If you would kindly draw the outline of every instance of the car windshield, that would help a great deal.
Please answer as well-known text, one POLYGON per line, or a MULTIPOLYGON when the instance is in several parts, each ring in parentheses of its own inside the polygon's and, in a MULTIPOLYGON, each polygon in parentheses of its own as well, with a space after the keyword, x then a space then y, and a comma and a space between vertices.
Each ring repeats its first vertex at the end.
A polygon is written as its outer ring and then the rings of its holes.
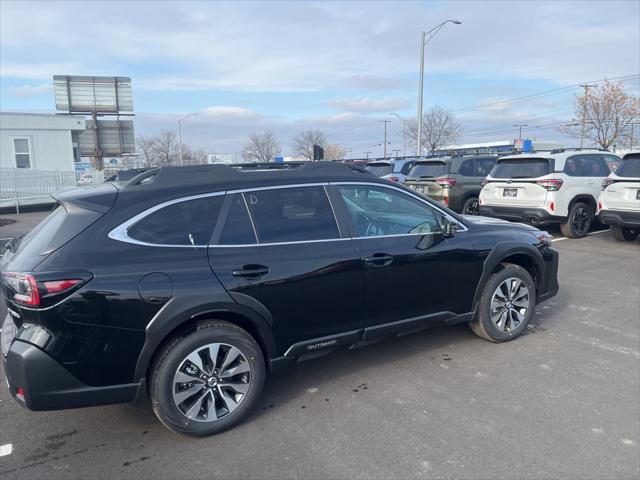
POLYGON ((615 174, 620 177, 640 178, 640 154, 629 156, 625 157, 620 163, 615 171, 615 174))
POLYGON ((414 178, 433 178, 447 175, 448 171, 447 164, 444 162, 420 162, 415 165, 409 173, 409 177, 414 178))
POLYGON ((548 159, 540 159, 533 158, 529 159, 511 159, 499 160, 490 175, 494 178, 537 178, 551 173, 551 167, 548 159))
POLYGON ((366 169, 373 174, 378 177, 390 174, 393 169, 393 165, 385 162, 379 163, 371 163, 367 165, 366 169))

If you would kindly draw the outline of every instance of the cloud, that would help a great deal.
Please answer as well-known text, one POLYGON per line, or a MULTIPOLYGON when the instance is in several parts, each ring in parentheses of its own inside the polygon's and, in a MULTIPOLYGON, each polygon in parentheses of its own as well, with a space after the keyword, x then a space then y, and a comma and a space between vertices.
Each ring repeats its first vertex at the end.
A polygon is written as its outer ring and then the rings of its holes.
POLYGON ((260 117, 260 113, 253 110, 241 107, 229 106, 210 106, 201 110, 200 114, 210 120, 243 119, 254 119, 260 117))
POLYGON ((409 100, 405 98, 394 97, 382 98, 359 97, 361 98, 349 99, 339 99, 330 101, 329 105, 337 109, 349 112, 359 112, 364 113, 383 112, 387 113, 394 110, 401 110, 409 105, 409 100))
POLYGON ((9 86, 8 89, 11 94, 18 96, 28 96, 39 95, 44 93, 48 93, 52 91, 52 85, 48 83, 42 83, 44 84, 37 85, 25 84, 18 87, 14 86, 9 86))

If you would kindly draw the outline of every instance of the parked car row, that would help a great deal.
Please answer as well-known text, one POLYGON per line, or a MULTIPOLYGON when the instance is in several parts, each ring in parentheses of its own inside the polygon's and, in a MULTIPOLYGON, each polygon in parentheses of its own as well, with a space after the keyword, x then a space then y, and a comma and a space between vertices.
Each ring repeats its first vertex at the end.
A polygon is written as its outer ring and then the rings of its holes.
MULTIPOLYGON (((623 159, 607 151, 592 149, 562 149, 548 152, 512 155, 500 158, 496 155, 467 155, 413 160, 411 168, 404 178, 394 173, 397 168, 393 161, 369 163, 367 169, 377 175, 402 183, 416 191, 442 203, 457 212, 467 215, 480 215, 536 225, 558 224, 564 236, 578 239, 586 235, 596 218, 610 226, 617 240, 634 240, 640 235, 640 153, 629 153, 623 159), (388 172, 381 176, 383 162, 388 172)), ((399 168, 406 169, 406 162, 399 168)))

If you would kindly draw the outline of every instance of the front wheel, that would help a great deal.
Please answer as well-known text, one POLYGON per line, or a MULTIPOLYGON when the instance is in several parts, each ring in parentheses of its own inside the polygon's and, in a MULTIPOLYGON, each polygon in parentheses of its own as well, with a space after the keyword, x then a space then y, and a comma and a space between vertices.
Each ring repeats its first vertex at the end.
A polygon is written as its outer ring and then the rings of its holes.
POLYGON ((582 238, 587 234, 590 228, 593 215, 592 210, 586 203, 578 202, 571 207, 566 221, 561 224, 561 231, 564 236, 568 238, 582 238))
POLYGON ((614 238, 619 241, 633 241, 639 237, 640 233, 640 228, 623 227, 612 225, 611 228, 614 238))
POLYGON ((245 418, 257 405, 262 391, 265 375, 264 358, 258 345, 248 332, 233 324, 222 321, 207 321, 197 325, 193 331, 173 339, 160 351, 151 371, 150 395, 154 412, 163 424, 176 433, 201 437, 215 434, 232 427, 245 418))
POLYGON ((535 283, 529 273, 523 268, 517 265, 505 263, 500 270, 490 276, 482 292, 480 299, 476 316, 470 324, 472 331, 482 338, 494 342, 502 342, 512 340, 521 334, 532 317, 535 305, 536 293, 535 283))
POLYGON ((479 215, 479 202, 478 198, 472 197, 467 199, 464 204, 461 212, 465 215, 479 215))

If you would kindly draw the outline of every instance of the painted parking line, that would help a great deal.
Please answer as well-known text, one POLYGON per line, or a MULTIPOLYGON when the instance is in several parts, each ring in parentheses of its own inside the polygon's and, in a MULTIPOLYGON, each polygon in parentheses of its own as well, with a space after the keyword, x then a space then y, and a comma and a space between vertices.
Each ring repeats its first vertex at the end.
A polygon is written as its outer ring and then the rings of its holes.
MULTIPOLYGON (((610 232, 610 230, 599 230, 601 231, 590 232, 585 235, 588 236, 589 236, 601 234, 610 232)), ((552 242, 556 242, 570 239, 567 237, 558 237, 560 238, 556 238, 552 239, 552 242)))
POLYGON ((2 457, 7 456, 12 454, 13 448, 12 444, 6 444, 0 446, 0 457, 2 457))

